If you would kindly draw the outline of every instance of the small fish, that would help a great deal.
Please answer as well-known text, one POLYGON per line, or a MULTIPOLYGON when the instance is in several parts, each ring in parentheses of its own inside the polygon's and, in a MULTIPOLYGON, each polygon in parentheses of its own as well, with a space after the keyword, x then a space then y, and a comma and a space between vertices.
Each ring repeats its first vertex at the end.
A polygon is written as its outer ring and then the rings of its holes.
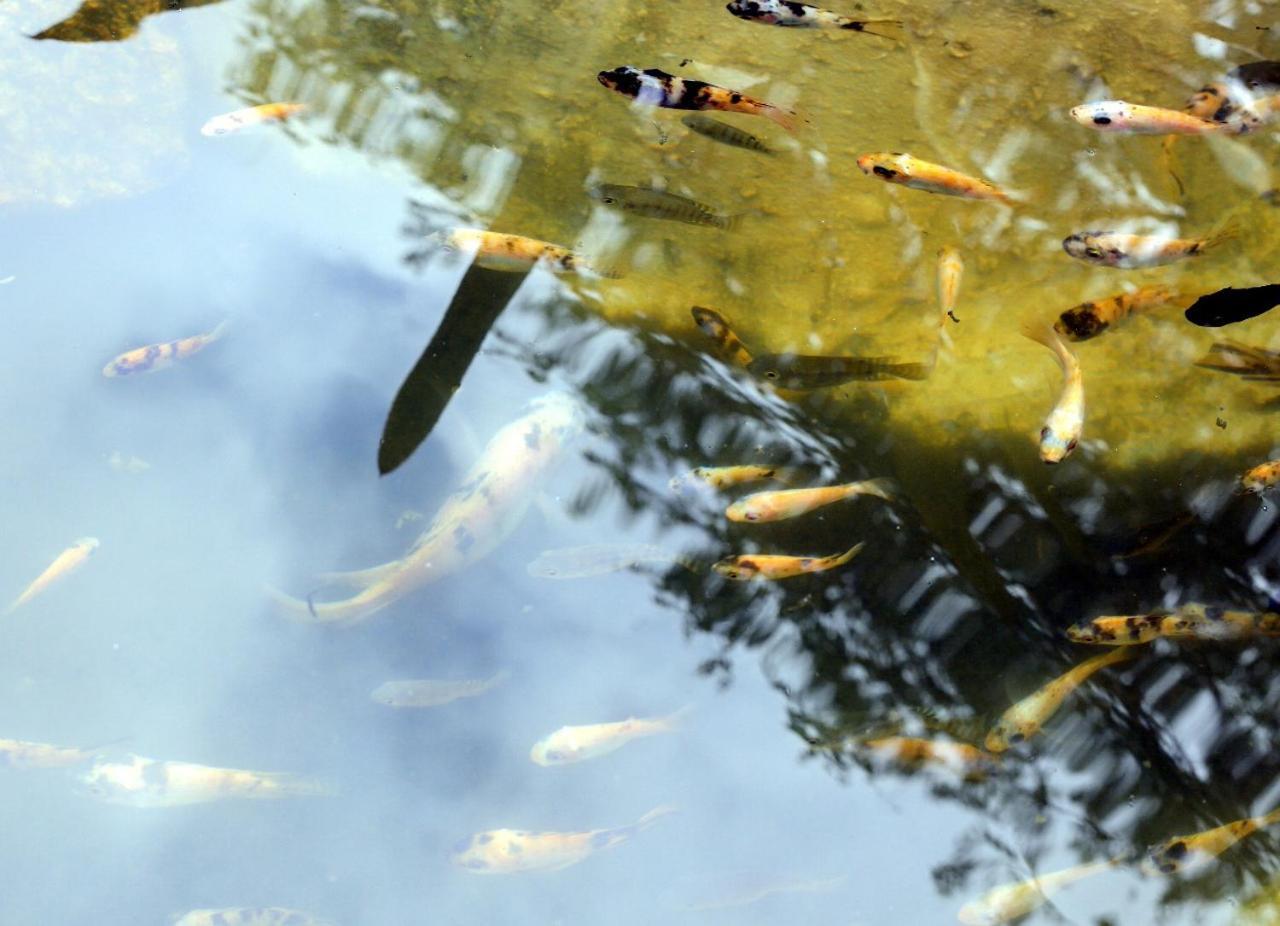
POLYGON ((387 681, 372 691, 370 696, 373 701, 393 708, 426 708, 442 706, 458 700, 480 696, 505 682, 511 676, 508 670, 502 670, 485 679, 446 680, 438 679, 412 679, 387 681))
POLYGON ((1118 100, 1108 100, 1083 104, 1072 108, 1069 112, 1072 118, 1080 124, 1106 133, 1168 135, 1194 135, 1239 133, 1238 127, 1228 123, 1211 121, 1183 111, 1133 104, 1118 100))
POLYGON ((536 743, 530 751, 530 758, 536 764, 546 767, 573 763, 596 758, 615 751, 634 739, 673 732, 678 729, 692 708, 686 707, 665 717, 655 718, 632 718, 618 722, 562 727, 536 743))
POLYGON ((650 218, 725 229, 735 228, 740 217, 722 215, 703 203, 680 195, 649 188, 610 184, 601 184, 591 191, 592 196, 605 204, 628 213, 650 218))
POLYGON ((1085 302, 1063 312, 1054 326, 1054 330, 1071 341, 1076 342, 1092 339, 1132 314, 1142 313, 1163 306, 1181 298, 1173 289, 1161 285, 1149 285, 1132 292, 1124 292, 1099 300, 1085 302))
POLYGON ((643 564, 680 565, 695 571, 697 567, 685 558, 656 546, 644 544, 604 543, 544 551, 526 567, 528 574, 537 578, 558 579, 579 579, 623 571, 643 564))
POLYGON ((1184 639, 1214 641, 1239 640, 1257 636, 1280 636, 1280 614, 1231 611, 1220 607, 1190 604, 1171 611, 1161 610, 1139 615, 1103 616, 1069 627, 1066 632, 1067 639, 1078 643, 1118 647, 1137 646, 1158 639, 1184 639))
POLYGON ((93 795, 106 802, 137 807, 163 807, 185 805, 224 799, 260 799, 327 795, 332 791, 319 783, 288 774, 213 767, 191 763, 162 761, 134 755, 126 762, 98 761, 81 779, 93 795))
POLYGON ((909 154, 897 153, 870 153, 857 157, 857 165, 865 174, 917 190, 978 200, 993 200, 1008 204, 1013 202, 1008 194, 987 181, 967 175, 947 167, 919 159, 909 154))
POLYGON ((901 20, 856 20, 831 11, 789 0, 733 0, 725 8, 733 15, 742 19, 769 25, 788 27, 834 29, 859 32, 889 38, 894 37, 866 28, 870 26, 901 26, 901 20))
POLYGON ((968 781, 981 781, 999 766, 1000 757, 970 744, 948 740, 928 739, 900 736, 890 736, 862 741, 852 747, 855 752, 874 764, 913 770, 925 767, 935 767, 958 775, 968 781))
POLYGON ((779 874, 775 871, 750 871, 717 878, 720 883, 712 886, 711 890, 704 889, 702 897, 678 905, 678 909, 688 912, 701 912, 739 908, 752 905, 774 895, 823 893, 835 890, 849 880, 847 875, 824 878, 779 874))
POLYGON ((1241 478, 1241 487, 1243 491, 1260 494, 1280 483, 1280 460, 1273 460, 1256 466, 1247 471, 1241 478))
POLYGON ((1205 356, 1195 362, 1195 366, 1240 376, 1244 381, 1269 382, 1280 382, 1280 353, 1230 340, 1214 342, 1205 356))
POLYGON ((597 79, 606 88, 632 98, 639 103, 666 108, 685 110, 714 110, 765 116, 790 133, 795 131, 797 114, 764 101, 755 99, 739 92, 700 81, 680 78, 657 69, 641 70, 628 65, 597 73, 597 79))
POLYGON ((583 273, 601 276, 617 276, 612 273, 604 273, 591 267, 584 258, 565 247, 525 236, 495 232, 472 228, 455 228, 437 237, 447 249, 475 254, 475 263, 487 269, 512 272, 526 272, 538 263, 555 273, 583 273))
POLYGON ((282 122, 307 109, 306 104, 293 102, 279 102, 263 104, 238 110, 211 118, 201 128, 201 134, 207 136, 219 136, 240 131, 248 127, 271 122, 282 122))
POLYGON ((110 378, 154 371, 170 367, 175 361, 184 359, 199 352, 222 338, 229 323, 225 321, 209 332, 167 342, 136 348, 119 355, 105 365, 101 375, 110 378))
POLYGON ((700 306, 693 306, 691 312, 697 326, 716 343, 719 355, 726 361, 748 369, 753 360, 753 356, 730 326, 724 316, 712 309, 700 306))
POLYGON ((1237 820, 1206 831, 1186 836, 1175 837, 1150 848, 1141 866, 1145 875, 1168 875, 1203 866, 1241 840, 1260 830, 1274 825, 1280 821, 1280 808, 1264 815, 1237 820))
POLYGON ((740 581, 761 580, 780 580, 807 574, 825 571, 845 565, 863 549, 865 543, 858 543, 846 552, 825 557, 747 554, 727 557, 712 567, 717 573, 729 579, 740 581))
POLYGON ((925 380, 932 371, 928 364, 913 362, 902 362, 892 357, 802 355, 790 353, 758 355, 746 367, 752 375, 786 389, 801 391, 828 388, 852 381, 881 381, 889 379, 925 380))
POLYGON ((1201 255, 1234 235, 1233 231, 1226 230, 1203 238, 1177 238, 1157 235, 1149 236, 1110 231, 1088 231, 1073 234, 1063 239, 1063 249, 1072 257, 1095 265, 1124 269, 1137 269, 1158 266, 1201 255))
POLYGON ((938 254, 937 282, 940 306, 944 314, 954 322, 958 322, 955 312, 964 272, 964 262, 957 248, 948 246, 941 249, 938 254))
POLYGON ((663 817, 675 812, 673 807, 662 806, 650 811, 633 824, 623 827, 577 832, 532 832, 508 829, 491 830, 473 835, 456 845, 453 860, 456 865, 478 874, 510 874, 531 871, 557 871, 579 863, 597 852, 612 848, 630 839, 663 817))
POLYGON ((51 768, 64 768, 88 761, 96 756, 94 751, 70 747, 62 747, 49 744, 9 739, 0 739, 0 766, 18 769, 51 768))
POLYGON ((682 123, 692 131, 719 143, 729 146, 771 155, 776 154, 775 150, 757 137, 737 127, 709 117, 695 114, 683 116, 682 123))
POLYGON ((99 541, 92 537, 85 537, 77 540, 69 547, 57 556, 53 562, 11 603, 5 613, 9 614, 44 591, 55 582, 80 567, 90 555, 99 545, 99 541))
POLYGON ((262 907, 256 908, 241 907, 237 908, 199 909, 190 911, 176 920, 172 926, 334 926, 330 921, 320 919, 306 912, 280 907, 262 907))
POLYGON ((1039 450, 1042 461, 1048 464, 1058 464, 1076 448, 1082 433, 1085 411, 1085 401, 1082 372, 1077 360, 1053 329, 1029 325, 1023 331, 1024 335, 1051 350, 1063 373, 1063 385, 1060 395, 1039 433, 1039 450))
POLYGON ((1097 671, 1133 657, 1128 650, 1113 650, 1080 663, 1036 692, 1011 706, 1003 715, 986 737, 985 746, 988 751, 997 754, 1005 752, 1008 748, 1034 736, 1059 708, 1062 702, 1097 671))
POLYGON ((114 471, 131 474, 138 474, 148 470, 152 467, 147 461, 135 456, 126 456, 117 450, 112 453, 108 460, 108 464, 114 471))
POLYGON ((1280 283, 1255 287, 1237 289, 1230 287, 1199 297, 1185 312, 1186 320, 1201 327, 1220 327, 1253 318, 1264 314, 1280 304, 1280 283))
POLYGON ((1115 866, 1118 862, 1110 861, 1091 863, 1037 876, 1022 882, 1011 883, 994 888, 975 900, 964 905, 958 913, 959 922, 965 926, 996 926, 1025 917, 1047 902, 1052 896, 1071 884, 1115 866))
POLYGON ((726 510, 726 518, 736 522, 772 522, 799 516, 820 507, 844 500, 865 495, 874 496, 891 502, 894 498, 892 479, 880 478, 848 483, 841 485, 762 492, 751 494, 731 504, 726 510))
POLYGON ((718 490, 722 490, 743 484, 765 480, 772 480, 787 483, 795 480, 799 475, 794 469, 764 464, 743 464, 739 465, 712 467, 697 467, 682 476, 673 477, 669 484, 671 488, 678 491, 687 483, 694 480, 702 482, 718 490))

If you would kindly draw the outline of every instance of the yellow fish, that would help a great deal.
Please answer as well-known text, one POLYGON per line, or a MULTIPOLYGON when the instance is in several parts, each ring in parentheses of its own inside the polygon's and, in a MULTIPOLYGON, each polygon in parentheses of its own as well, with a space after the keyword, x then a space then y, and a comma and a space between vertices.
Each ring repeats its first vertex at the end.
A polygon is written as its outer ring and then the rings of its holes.
POLYGON ((1077 665, 1033 694, 1011 706, 987 735, 985 745, 989 752, 1001 754, 1010 747, 1034 736, 1059 708, 1061 703, 1097 671, 1130 658, 1133 653, 1122 649, 1113 650, 1077 665))
POLYGON ((767 480, 773 480, 785 483, 792 481, 797 478, 797 472, 793 469, 764 464, 743 464, 739 465, 712 467, 697 467, 682 476, 673 477, 669 484, 672 489, 678 491, 686 484, 692 481, 700 481, 718 490, 722 490, 746 483, 767 480))
POLYGON ((201 128, 201 134, 207 136, 219 136, 240 131, 248 127, 271 122, 282 122, 297 114, 306 110, 306 104, 293 102, 276 102, 263 104, 238 110, 211 118, 201 128))
POLYGON ((488 678, 457 680, 417 679, 394 680, 385 682, 371 693, 371 700, 386 706, 398 708, 427 708, 445 705, 457 700, 480 696, 505 682, 510 675, 509 671, 501 670, 488 678))
POLYGON ((189 911, 174 922, 174 926, 334 926, 330 921, 317 918, 306 912, 280 907, 268 907, 252 908, 200 909, 189 911))
POLYGON ((1023 331, 1023 335, 1050 349, 1063 373, 1063 385, 1060 395, 1039 433, 1039 450, 1042 461, 1048 464, 1057 464, 1067 457, 1077 446, 1083 430, 1085 403, 1082 371, 1076 359, 1053 329, 1029 325, 1023 331))
POLYGON ((268 590, 287 615, 306 621, 351 624, 365 619, 422 586, 460 570, 489 554, 517 528, 526 514, 536 488, 583 425, 583 413, 580 404, 566 393, 553 392, 534 400, 526 414, 501 429, 486 446, 460 487, 447 499, 405 558, 355 572, 325 574, 328 581, 349 583, 362 589, 351 598, 321 603, 301 600, 274 590, 268 590))
POLYGON ((857 165, 866 175, 877 177, 888 182, 923 191, 980 200, 993 200, 1008 204, 1013 202, 1008 194, 987 181, 967 175, 955 170, 902 153, 870 153, 858 157, 857 165))
POLYGON ((695 305, 691 311, 696 324, 702 331, 715 341, 720 355, 725 360, 746 369, 752 362, 753 356, 729 325, 724 316, 712 309, 695 305))
POLYGON ((210 332, 176 340, 132 349, 119 355, 106 364, 102 371, 103 376, 110 378, 159 370, 171 366, 175 361, 184 359, 204 349, 222 338, 228 324, 225 320, 210 332))
POLYGON ((1118 862, 1111 860, 1082 865, 1034 877, 1028 880, 999 886, 963 906, 958 914, 959 922, 965 926, 997 926, 1026 916, 1047 902, 1052 896, 1071 884, 1115 866, 1118 862))
POLYGON ((749 495, 731 504, 726 510, 726 515, 729 520, 737 522, 773 522, 799 516, 820 507, 851 498, 864 495, 877 497, 889 501, 893 501, 893 480, 886 478, 879 478, 833 486, 760 492, 749 495))
POLYGON ((674 812, 674 807, 661 806, 644 815, 635 823, 623 827, 569 833, 553 832, 535 833, 521 830, 501 829, 478 833, 455 845, 454 863, 476 874, 508 874, 532 871, 557 871, 579 863, 597 852, 612 848, 630 839, 661 818, 674 812))
POLYGON ((1211 248, 1235 236, 1234 230, 1227 229, 1202 238, 1180 238, 1158 235, 1142 235, 1111 231, 1087 231, 1069 235, 1062 242, 1064 250, 1072 257, 1094 265, 1125 269, 1134 269, 1158 266, 1201 255, 1211 248))
POLYGON ((106 802, 137 807, 168 807, 228 799, 261 799, 329 795, 332 791, 320 783, 288 774, 215 767, 183 762, 167 762, 133 755, 128 762, 97 762, 81 779, 93 795, 106 802))
POLYGON ((88 557, 99 545, 99 541, 92 537, 85 537, 77 540, 57 557, 9 606, 6 613, 12 612, 44 591, 52 584, 81 566, 88 557))
POLYGON ((657 718, 632 718, 618 722, 562 727, 536 743, 531 749, 530 756, 533 762, 544 767, 567 764, 600 757, 616 750, 634 739, 676 731, 691 709, 687 707, 665 717, 657 718))
POLYGON ((1172 135, 1241 134, 1241 125, 1207 120, 1189 112, 1128 103, 1120 100, 1108 100, 1083 104, 1072 108, 1069 113, 1074 120, 1081 124, 1106 133, 1172 135))
POLYGON ((63 747, 42 743, 0 738, 0 764, 14 769, 61 768, 76 765, 94 758, 94 751, 68 747, 63 747))
POLYGON ((1147 614, 1122 616, 1103 616, 1069 627, 1065 634, 1073 642, 1121 647, 1144 644, 1159 638, 1208 640, 1215 641, 1243 639, 1253 636, 1280 636, 1280 614, 1233 611, 1217 607, 1192 604, 1171 611, 1155 611, 1147 614))
POLYGON ((955 322, 959 321, 955 313, 964 272, 964 262, 957 248, 948 246, 941 249, 938 253, 937 282, 940 306, 944 315, 955 322))
POLYGON ((593 269, 584 258, 566 247, 523 236, 469 228, 456 228, 438 237, 447 248, 475 255, 475 263, 484 268, 502 271, 525 272, 538 263, 555 273, 582 273, 616 277, 617 273, 606 273, 593 269))
POLYGON ((1203 866, 1239 841, 1262 829, 1280 823, 1280 808, 1261 816, 1237 820, 1197 834, 1172 838, 1151 848, 1141 866, 1144 873, 1151 875, 1160 874, 1167 875, 1203 866))
POLYGON ((780 580, 805 574, 825 571, 845 565, 859 553, 866 544, 858 543, 846 552, 825 557, 749 554, 726 557, 711 568, 726 578, 741 581, 758 580, 780 580))
POLYGON ((1148 285, 1131 292, 1120 293, 1104 299, 1085 302, 1063 312, 1054 326, 1054 330, 1071 341, 1084 341, 1100 335, 1110 327, 1132 314, 1140 313, 1185 299, 1169 287, 1161 285, 1148 285))
POLYGON ((928 739, 899 736, 891 736, 867 740, 854 744, 853 751, 873 763, 912 770, 923 767, 936 767, 959 775, 969 782, 982 780, 999 765, 1000 757, 970 744, 948 740, 928 739))
POLYGON ((1241 487, 1243 491, 1260 494, 1276 485, 1280 480, 1280 460, 1274 460, 1255 466, 1241 476, 1241 487))

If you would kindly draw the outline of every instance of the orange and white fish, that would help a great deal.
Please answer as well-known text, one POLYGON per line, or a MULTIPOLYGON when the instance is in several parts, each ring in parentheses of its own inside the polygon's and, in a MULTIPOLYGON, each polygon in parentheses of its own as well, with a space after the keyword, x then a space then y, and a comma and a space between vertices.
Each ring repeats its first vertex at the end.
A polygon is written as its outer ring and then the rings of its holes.
POLYGON ((1050 349, 1063 373, 1063 385, 1058 399, 1045 421, 1039 435, 1039 450, 1042 461, 1048 464, 1057 464, 1067 457, 1077 446, 1083 430, 1085 410, 1085 400, 1082 371, 1076 359, 1052 328, 1029 325, 1023 329, 1023 335, 1050 349))
POLYGON ((278 907, 264 907, 252 908, 242 908, 198 909, 187 912, 174 922, 172 926, 334 926, 330 921, 321 919, 302 911, 278 907))
POLYGON ((9 739, 0 739, 0 766, 18 769, 51 768, 62 768, 76 765, 91 760, 95 755, 94 751, 70 747, 62 747, 49 744, 9 739))
POLYGON ((894 484, 888 477, 853 482, 841 485, 754 493, 735 502, 726 509, 726 515, 729 520, 737 522, 773 522, 799 516, 820 507, 854 497, 866 495, 892 501, 894 484))
POLYGON ((475 254, 475 263, 484 268, 503 271, 520 272, 527 271, 538 263, 555 273, 582 273, 600 276, 618 276, 614 273, 603 273, 592 268, 580 255, 565 247, 525 236, 502 233, 472 228, 455 228, 437 236, 446 248, 475 254))
POLYGON ((725 8, 733 15, 744 20, 783 27, 834 29, 858 32, 890 38, 894 37, 866 28, 870 26, 900 26, 902 21, 890 20, 858 20, 830 11, 791 0, 733 0, 725 8))
POLYGON ((537 742, 529 752, 532 762, 544 767, 567 764, 597 758, 617 750, 634 739, 673 732, 678 729, 692 708, 685 707, 665 717, 653 718, 630 718, 625 721, 575 726, 564 726, 537 742))
POLYGON ((825 571, 845 565, 861 551, 866 544, 860 542, 844 553, 834 554, 825 557, 753 554, 730 556, 716 563, 712 568, 720 575, 736 581, 765 580, 780 580, 807 574, 825 571))
POLYGON ((1080 124, 1107 133, 1173 135, 1240 134, 1239 128, 1231 124, 1201 118, 1188 112, 1129 103, 1118 100, 1107 100, 1083 104, 1072 108, 1069 112, 1072 118, 1080 124))
POLYGON ((11 603, 5 614, 11 613, 19 607, 25 604, 44 591, 55 582, 80 567, 90 555, 99 545, 98 538, 86 537, 77 540, 69 547, 57 556, 53 562, 11 603))
POLYGON ((673 490, 678 490, 691 481, 700 481, 718 490, 722 490, 742 484, 765 480, 773 480, 785 483, 792 481, 798 477, 797 472, 791 468, 762 464, 743 464, 737 465, 710 467, 696 467, 686 474, 672 478, 669 484, 673 490))
POLYGON ((1254 466, 1241 476, 1241 487, 1243 491, 1260 494, 1280 483, 1280 460, 1273 460, 1254 466))
POLYGON ((110 378, 159 370, 171 366, 174 362, 189 357, 221 339, 229 323, 225 321, 209 332, 172 341, 135 348, 119 355, 105 365, 102 371, 103 376, 110 378))
POLYGON ((325 574, 326 580, 353 585, 361 590, 347 599, 323 602, 298 599, 270 588, 269 592, 287 615, 303 621, 349 625, 367 618, 418 588, 451 574, 487 556, 521 524, 537 487, 584 425, 583 407, 567 393, 552 392, 533 401, 524 415, 495 433, 456 491, 445 502, 406 556, 388 563, 353 572, 325 574))
POLYGON ((972 199, 997 201, 1008 204, 1013 202, 1008 194, 993 184, 938 164, 926 161, 905 153, 869 153, 858 157, 856 163, 865 174, 896 184, 923 191, 972 199))
POLYGON ((1240 819, 1200 833, 1172 838, 1149 849, 1141 867, 1144 873, 1150 875, 1167 875, 1201 867, 1241 840, 1260 830, 1280 823, 1280 808, 1261 816, 1240 819))
POLYGON ((964 263, 958 249, 949 246, 941 249, 938 253, 937 282, 940 306, 944 315, 954 322, 958 322, 955 312, 964 272, 964 263))
POLYGON ((998 926, 1024 917, 1036 910, 1062 889, 1078 881, 1116 866, 1118 859, 1082 865, 1034 877, 1028 880, 999 886, 963 906, 958 914, 959 922, 965 926, 998 926))
POLYGON ((1187 299, 1170 288, 1162 285, 1148 285, 1131 292, 1124 292, 1103 299, 1085 302, 1063 312, 1054 326, 1054 330, 1068 339, 1076 342, 1091 339, 1101 334, 1113 325, 1132 315, 1173 303, 1181 302, 1187 299))
POLYGON ((1241 640, 1259 636, 1280 636, 1280 614, 1269 612, 1260 613, 1230 610, 1215 606, 1188 604, 1171 611, 1160 610, 1138 615, 1102 616, 1070 626, 1066 632, 1067 639, 1079 643, 1119 647, 1141 645, 1157 639, 1185 639, 1209 641, 1241 640))
POLYGON ((1062 242, 1064 250, 1072 257, 1094 265, 1125 269, 1138 269, 1164 265, 1200 255, 1235 235, 1234 230, 1224 230, 1202 238, 1179 238, 1157 235, 1141 235, 1110 231, 1086 231, 1067 236, 1062 242))
POLYGON ((201 134, 207 136, 219 136, 240 131, 248 127, 271 122, 282 122, 297 114, 306 110, 306 104, 293 102, 276 102, 263 104, 234 111, 211 118, 201 128, 201 134))
POLYGON ((533 871, 557 871, 579 863, 594 854, 614 847, 630 839, 663 817, 675 812, 673 807, 661 806, 644 815, 635 823, 623 827, 576 832, 532 832, 508 829, 492 830, 476 834, 455 845, 454 864, 478 874, 509 874, 533 871))
POLYGON ((1007 710, 986 737, 985 747, 990 752, 999 754, 1035 735, 1060 707, 1063 701, 1099 670, 1131 658, 1132 652, 1122 649, 1111 651, 1082 662, 1026 698, 1016 703, 1007 710))
POLYGON ((927 767, 938 768, 957 775, 968 781, 980 781, 999 766, 1000 757, 970 744, 949 740, 896 736, 888 736, 853 743, 852 751, 874 765, 894 767, 909 770, 927 767))
POLYGON ((765 116, 789 132, 795 132, 797 113, 739 92, 700 81, 680 78, 658 69, 641 70, 630 66, 623 66, 599 72, 596 78, 603 86, 643 104, 681 110, 715 110, 765 116))
POLYGON ((323 784, 290 774, 213 767, 191 763, 162 761, 134 755, 128 762, 99 761, 80 779, 95 797, 107 802, 138 807, 163 807, 193 804, 225 799, 265 799, 330 795, 333 791, 323 784))

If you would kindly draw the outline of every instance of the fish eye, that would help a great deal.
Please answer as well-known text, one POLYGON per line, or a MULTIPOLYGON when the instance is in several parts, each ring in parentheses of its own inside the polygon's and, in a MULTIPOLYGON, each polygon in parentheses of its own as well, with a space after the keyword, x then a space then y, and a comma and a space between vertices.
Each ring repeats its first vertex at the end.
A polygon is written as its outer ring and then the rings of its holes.
POLYGON ((1025 739, 1025 735, 1020 732, 1014 732, 1009 737, 1010 743, 1017 744, 1023 742, 1025 739))
POLYGON ((1078 445, 1078 440, 1073 438, 1074 439, 1070 440, 1066 447, 1067 452, 1073 451, 1078 445))
POLYGON ((467 837, 460 840, 454 844, 453 849, 455 853, 463 853, 469 849, 473 841, 472 837, 467 837))
POLYGON ((1095 125, 1107 125, 1111 124, 1112 120, 1109 116, 1101 115, 1095 115, 1092 120, 1095 125))
POLYGON ((773 370, 769 370, 765 372, 765 376, 767 379, 776 380, 779 375, 777 371, 773 370))
POLYGON ((1086 247, 1084 252, 1086 256, 1092 259, 1100 259, 1104 256, 1102 250, 1096 247, 1090 246, 1086 247))
POLYGON ((1039 436, 1040 440, 1043 441, 1049 437, 1050 433, 1050 429, 1046 426, 1041 429, 1039 436))
POLYGON ((891 179, 897 175, 898 171, 879 165, 875 165, 872 172, 887 179, 891 179))
POLYGON ((725 574, 728 578, 735 579, 739 578, 741 574, 738 570, 733 569, 725 570, 725 574))

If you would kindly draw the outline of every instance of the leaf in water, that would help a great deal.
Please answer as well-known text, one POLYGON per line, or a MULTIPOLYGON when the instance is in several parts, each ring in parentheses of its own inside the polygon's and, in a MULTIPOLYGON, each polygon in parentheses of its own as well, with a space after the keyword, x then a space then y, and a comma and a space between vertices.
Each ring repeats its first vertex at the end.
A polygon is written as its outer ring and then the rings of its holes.
POLYGON ((71 16, 32 36, 35 40, 52 40, 68 42, 95 42, 124 40, 134 35, 143 19, 152 14, 202 6, 223 0, 86 0, 71 16))
POLYGON ((473 263, 467 270, 433 338, 400 388, 389 411, 380 442, 377 461, 380 475, 387 475, 405 462, 429 434, 458 387, 495 320, 514 295, 528 273, 487 270, 473 263))
POLYGON ((1202 327, 1220 327, 1249 319, 1263 314, 1280 304, 1280 283, 1241 289, 1227 288, 1201 297, 1185 311, 1186 320, 1202 327))

